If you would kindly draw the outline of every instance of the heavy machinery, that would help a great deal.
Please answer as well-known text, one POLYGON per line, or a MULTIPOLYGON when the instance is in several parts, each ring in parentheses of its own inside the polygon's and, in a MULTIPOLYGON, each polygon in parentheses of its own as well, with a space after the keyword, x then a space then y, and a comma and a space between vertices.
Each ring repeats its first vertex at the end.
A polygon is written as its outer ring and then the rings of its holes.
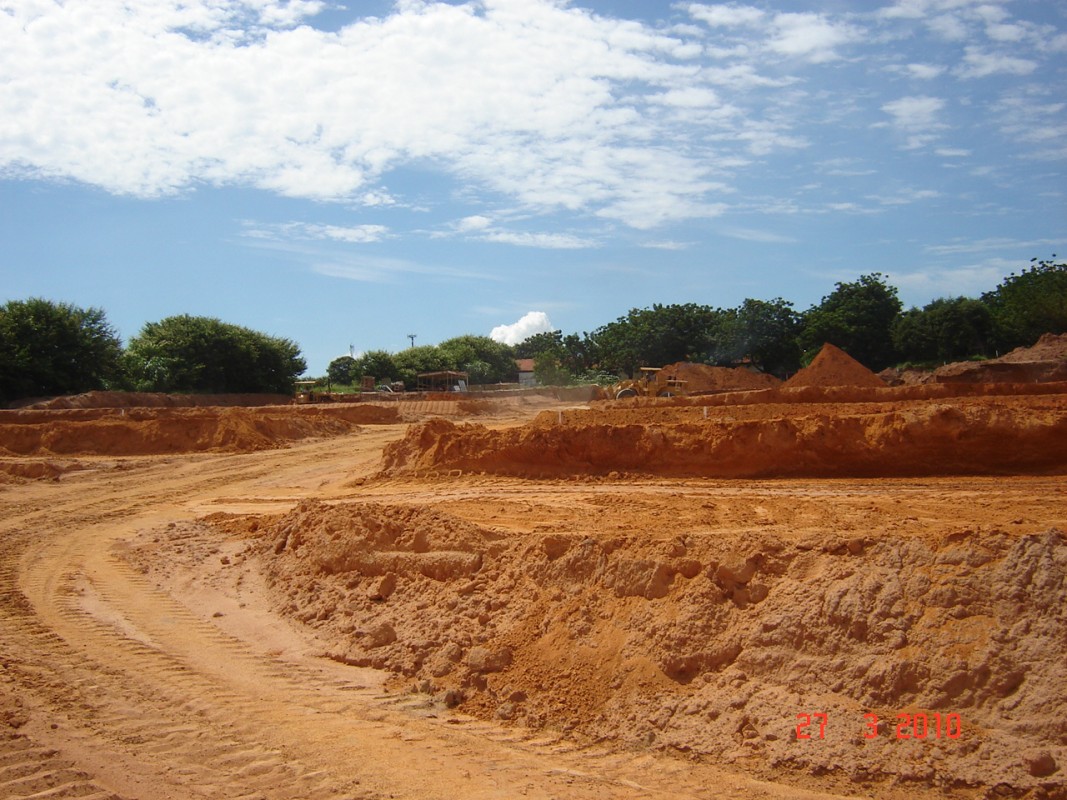
POLYGON ((678 380, 673 374, 663 375, 663 368, 655 367, 641 367, 639 376, 633 379, 622 381, 607 389, 608 399, 621 399, 629 397, 672 397, 685 393, 685 381, 678 380))

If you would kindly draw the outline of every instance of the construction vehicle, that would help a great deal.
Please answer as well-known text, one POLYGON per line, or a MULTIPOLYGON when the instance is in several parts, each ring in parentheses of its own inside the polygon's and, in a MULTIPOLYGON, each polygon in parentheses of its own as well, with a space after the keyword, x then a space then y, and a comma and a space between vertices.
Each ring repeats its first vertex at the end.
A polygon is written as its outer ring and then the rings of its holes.
POLYGON ((640 377, 619 382, 607 389, 608 399, 621 399, 629 397, 671 397, 685 393, 685 381, 678 380, 674 375, 662 375, 663 368, 655 367, 640 367, 640 377))

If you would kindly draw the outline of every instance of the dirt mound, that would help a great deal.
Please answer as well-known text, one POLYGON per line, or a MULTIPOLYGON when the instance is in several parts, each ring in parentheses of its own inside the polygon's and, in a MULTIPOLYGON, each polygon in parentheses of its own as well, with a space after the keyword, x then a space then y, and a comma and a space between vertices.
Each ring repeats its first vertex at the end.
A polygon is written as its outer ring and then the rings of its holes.
POLYGON ((1058 530, 1022 535, 966 529, 918 539, 883 530, 787 537, 750 530, 715 530, 677 518, 668 531, 627 530, 625 513, 606 496, 590 528, 567 519, 515 536, 484 528, 445 513, 361 503, 330 505, 308 502, 268 527, 257 549, 281 608, 335 643, 331 656, 347 663, 388 668, 467 711, 532 726, 559 726, 594 738, 817 772, 834 770, 860 783, 888 778, 940 786, 1007 787, 1010 794, 1058 784, 1058 769, 1067 762, 1067 667, 1061 655, 1067 631, 1067 536, 1058 530), (807 730, 813 741, 797 741, 798 714, 827 714, 829 730, 821 741, 817 722, 807 730), (880 724, 867 728, 867 713, 877 714, 880 724))
POLYGON ((801 387, 822 387, 843 386, 878 387, 885 386, 885 382, 874 373, 836 346, 826 343, 810 364, 790 378, 784 385, 788 388, 801 387))
POLYGON ((357 430, 357 425, 399 422, 398 408, 361 404, 332 407, 290 407, 183 409, 128 409, 19 410, 0 413, 0 455, 98 455, 119 456, 213 451, 243 452, 281 447, 299 439, 341 435, 357 430))
POLYGON ((532 477, 629 472, 670 476, 734 477, 811 476, 893 476, 955 474, 1013 474, 1067 470, 1067 394, 1026 397, 976 397, 896 403, 683 407, 561 414, 543 413, 533 424, 502 430, 436 419, 411 427, 404 438, 384 448, 383 474, 465 471, 532 477))
POLYGON ((657 382, 665 382, 669 379, 683 381, 686 393, 734 391, 772 388, 782 383, 773 376, 744 368, 727 368, 689 362, 678 362, 663 368, 657 375, 657 382))
POLYGON ((81 394, 53 398, 19 406, 30 409, 74 409, 95 408, 170 407, 245 406, 286 405, 292 403, 292 396, 276 394, 230 394, 208 395, 94 391, 81 394))
POLYGON ((999 358, 998 361, 1009 363, 1049 361, 1067 361, 1067 334, 1043 334, 1034 346, 1018 348, 999 358))

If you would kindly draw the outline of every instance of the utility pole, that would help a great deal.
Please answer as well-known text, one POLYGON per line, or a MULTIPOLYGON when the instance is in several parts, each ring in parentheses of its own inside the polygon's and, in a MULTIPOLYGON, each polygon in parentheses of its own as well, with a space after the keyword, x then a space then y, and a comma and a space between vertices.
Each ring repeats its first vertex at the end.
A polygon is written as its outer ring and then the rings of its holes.
POLYGON ((411 342, 410 347, 414 348, 414 343, 417 336, 417 334, 408 334, 407 336, 411 342))

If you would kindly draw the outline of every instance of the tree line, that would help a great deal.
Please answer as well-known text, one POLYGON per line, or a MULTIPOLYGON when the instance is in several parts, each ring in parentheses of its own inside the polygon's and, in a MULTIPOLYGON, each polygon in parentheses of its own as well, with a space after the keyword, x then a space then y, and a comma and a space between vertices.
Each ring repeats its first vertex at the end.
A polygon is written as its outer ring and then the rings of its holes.
POLYGON ((296 377, 307 368, 298 346, 289 340, 271 336, 213 318, 181 315, 146 324, 125 348, 102 310, 32 298, 0 305, 0 402, 105 389, 161 392, 234 393, 291 393, 296 377))
POLYGON ((345 356, 330 363, 329 378, 335 383, 355 383, 364 375, 412 381, 416 372, 445 369, 469 370, 472 384, 515 380, 511 358, 534 358, 536 378, 545 385, 562 385, 578 382, 614 382, 620 376, 632 376, 640 366, 660 366, 684 360, 723 366, 747 365, 784 378, 808 362, 827 341, 836 345, 876 372, 890 366, 932 367, 952 361, 994 357, 1016 347, 1033 344, 1042 334, 1067 332, 1067 264, 1033 259, 1028 267, 1005 278, 998 286, 976 298, 943 298, 905 310, 896 289, 878 272, 864 275, 851 282, 840 282, 820 303, 802 312, 781 297, 769 300, 746 299, 738 307, 726 309, 692 303, 641 307, 591 332, 564 334, 559 330, 537 334, 510 349, 485 337, 466 336, 434 346, 413 348, 395 354, 376 350, 355 358, 345 356))
MULTIPOLYGON (((825 341, 837 345, 875 372, 892 365, 930 367, 951 361, 991 357, 1034 342, 1044 333, 1067 333, 1067 264, 1050 259, 1036 260, 977 298, 942 298, 905 310, 896 289, 878 272, 836 284, 833 291, 804 312, 785 299, 746 299, 738 307, 726 309, 692 303, 641 307, 591 332, 566 334, 556 331, 538 334, 513 347, 471 334, 394 353, 378 350, 332 360, 324 380, 357 386, 365 375, 379 382, 402 381, 411 388, 418 373, 447 370, 468 371, 472 385, 515 381, 515 358, 532 358, 541 383, 559 385, 581 381, 608 382, 633 374, 640 366, 660 366, 685 360, 723 366, 745 364, 785 378, 813 357, 825 341)), ((125 347, 102 311, 34 298, 0 305, 0 402, 100 389, 176 392, 288 393, 307 366, 296 343, 210 318, 182 315, 147 324, 125 347)))

